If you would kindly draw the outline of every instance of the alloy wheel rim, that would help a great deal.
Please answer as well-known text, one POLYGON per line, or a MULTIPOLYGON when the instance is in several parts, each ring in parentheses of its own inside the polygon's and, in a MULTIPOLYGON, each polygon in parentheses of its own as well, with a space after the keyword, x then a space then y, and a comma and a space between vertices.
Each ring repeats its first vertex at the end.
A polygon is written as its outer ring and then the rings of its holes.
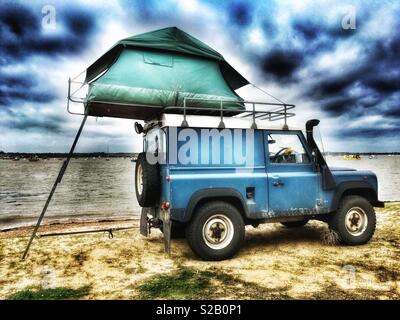
POLYGON ((232 240, 234 233, 234 229, 232 221, 226 216, 222 214, 216 214, 207 219, 206 223, 203 226, 202 235, 203 233, 203 239, 207 246, 211 248, 216 250, 220 250, 228 246, 232 240))
POLYGON ((358 207, 352 207, 346 214, 345 219, 345 223, 346 229, 351 235, 355 236, 359 236, 364 233, 367 227, 368 223, 368 218, 366 213, 362 208, 358 207))

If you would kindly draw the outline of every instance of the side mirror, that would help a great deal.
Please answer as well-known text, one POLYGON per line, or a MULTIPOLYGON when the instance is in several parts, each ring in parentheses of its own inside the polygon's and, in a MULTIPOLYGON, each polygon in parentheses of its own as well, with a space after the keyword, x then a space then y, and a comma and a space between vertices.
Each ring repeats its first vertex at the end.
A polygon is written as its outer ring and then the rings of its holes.
POLYGON ((139 134, 143 133, 144 130, 142 125, 140 123, 136 122, 135 123, 134 125, 135 131, 138 135, 139 134))

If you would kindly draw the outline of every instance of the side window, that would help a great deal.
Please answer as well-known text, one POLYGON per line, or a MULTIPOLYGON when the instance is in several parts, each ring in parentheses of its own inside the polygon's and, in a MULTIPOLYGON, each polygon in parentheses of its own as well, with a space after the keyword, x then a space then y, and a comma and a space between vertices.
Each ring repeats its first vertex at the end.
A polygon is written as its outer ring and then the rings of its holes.
POLYGON ((287 133, 269 133, 268 138, 269 158, 271 163, 289 163, 306 164, 310 163, 310 159, 304 147, 300 138, 297 134, 287 133))

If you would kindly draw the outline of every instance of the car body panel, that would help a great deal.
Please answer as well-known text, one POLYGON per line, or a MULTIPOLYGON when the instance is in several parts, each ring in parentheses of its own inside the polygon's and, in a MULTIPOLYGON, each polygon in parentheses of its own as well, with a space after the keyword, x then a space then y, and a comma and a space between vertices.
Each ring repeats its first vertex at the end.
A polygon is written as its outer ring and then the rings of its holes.
MULTIPOLYGON (((182 163, 177 155, 179 151, 189 139, 178 139, 185 128, 173 127, 157 127, 151 130, 158 130, 158 134, 146 134, 144 146, 145 151, 154 153, 155 145, 164 158, 160 165, 161 187, 160 203, 169 202, 171 219, 182 222, 188 222, 194 213, 197 204, 214 199, 225 199, 229 201, 234 201, 241 206, 243 214, 247 221, 294 216, 316 216, 336 210, 340 196, 349 188, 362 189, 368 189, 377 198, 378 187, 376 175, 369 171, 358 171, 346 168, 332 168, 332 173, 335 181, 336 187, 330 190, 323 190, 321 180, 321 174, 312 163, 303 164, 291 163, 281 164, 271 163, 268 154, 268 143, 266 137, 271 130, 257 129, 251 130, 254 138, 254 157, 251 165, 247 163, 214 164, 212 157, 217 152, 223 157, 230 154, 232 156, 243 150, 248 138, 243 132, 241 136, 241 144, 233 144, 232 149, 226 148, 223 138, 217 145, 211 138, 208 147, 207 157, 203 157, 206 148, 200 138, 197 143, 197 163, 182 163), (148 142, 149 136, 153 140, 157 136, 158 144, 148 142), (280 186, 276 186, 276 181, 284 183, 280 186), (171 143, 176 144, 175 149, 171 148, 171 143), (177 153, 172 155, 171 150, 177 153)), ((298 135, 311 160, 311 152, 308 147, 306 140, 301 130, 285 131, 289 134, 298 135)), ((202 128, 194 128, 200 137, 202 128)), ((236 129, 224 129, 232 132, 232 138, 236 129)))

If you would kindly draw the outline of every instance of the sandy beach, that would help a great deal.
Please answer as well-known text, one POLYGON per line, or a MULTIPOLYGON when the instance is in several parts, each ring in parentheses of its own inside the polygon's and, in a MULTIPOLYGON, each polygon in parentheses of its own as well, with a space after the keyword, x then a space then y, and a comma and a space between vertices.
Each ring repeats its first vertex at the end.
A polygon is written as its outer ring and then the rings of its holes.
POLYGON ((175 299, 400 299, 400 203, 389 203, 385 209, 377 209, 377 229, 375 235, 367 245, 354 247, 333 245, 326 242, 327 226, 319 222, 311 222, 304 227, 290 230, 278 224, 264 224, 257 228, 247 227, 245 245, 237 256, 230 260, 212 263, 199 260, 192 252, 184 239, 173 240, 171 257, 164 254, 162 233, 155 229, 147 239, 139 235, 138 220, 71 224, 46 225, 40 229, 40 235, 58 232, 112 228, 131 228, 113 232, 114 237, 110 239, 109 234, 104 232, 79 235, 40 237, 35 240, 27 261, 20 260, 31 230, 31 228, 21 228, 0 233, 0 299, 160 299, 168 298, 175 299))

